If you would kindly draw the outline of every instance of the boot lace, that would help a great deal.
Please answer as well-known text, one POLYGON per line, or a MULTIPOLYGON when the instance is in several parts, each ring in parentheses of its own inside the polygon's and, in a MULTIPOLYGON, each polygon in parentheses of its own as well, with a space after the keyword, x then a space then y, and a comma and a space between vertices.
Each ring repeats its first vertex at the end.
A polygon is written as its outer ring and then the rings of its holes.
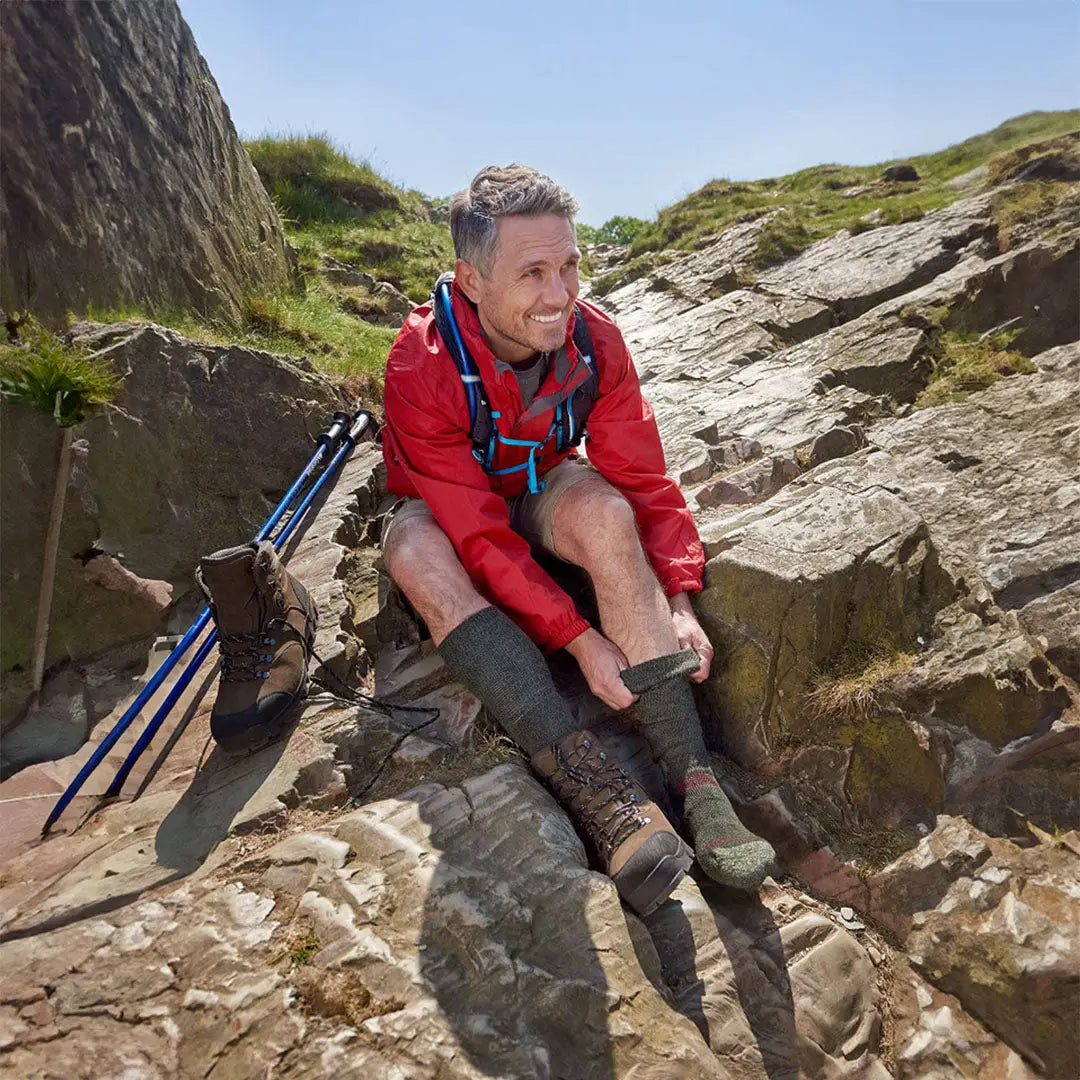
POLYGON ((553 749, 558 770, 551 778, 550 782, 558 798, 571 806, 600 848, 603 855, 607 858, 628 838, 652 820, 642 814, 642 796, 633 790, 636 786, 619 765, 603 751, 594 750, 591 740, 585 740, 568 755, 558 745, 553 749))
POLYGON ((269 678, 267 666, 273 659, 273 653, 264 651, 276 644, 276 640, 267 633, 239 633, 219 636, 219 647, 222 663, 221 676, 224 681, 233 682, 242 682, 269 678))

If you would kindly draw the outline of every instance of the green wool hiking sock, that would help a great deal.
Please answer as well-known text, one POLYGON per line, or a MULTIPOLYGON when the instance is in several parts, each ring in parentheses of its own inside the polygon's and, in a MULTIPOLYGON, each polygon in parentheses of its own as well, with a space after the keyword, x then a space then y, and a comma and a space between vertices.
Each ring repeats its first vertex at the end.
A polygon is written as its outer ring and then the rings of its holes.
POLYGON ((530 756, 581 727, 556 688, 542 653, 529 637, 503 612, 490 606, 470 616, 450 632, 438 647, 438 651, 454 677, 479 699, 512 739, 530 756))
POLYGON ((692 692, 685 676, 698 669, 699 659, 690 649, 631 667, 622 672, 623 682, 639 697, 631 712, 663 765, 669 781, 682 798, 684 817, 694 842, 696 857, 706 873, 720 884, 755 892, 772 868, 775 853, 768 843, 744 828, 712 770, 692 692))

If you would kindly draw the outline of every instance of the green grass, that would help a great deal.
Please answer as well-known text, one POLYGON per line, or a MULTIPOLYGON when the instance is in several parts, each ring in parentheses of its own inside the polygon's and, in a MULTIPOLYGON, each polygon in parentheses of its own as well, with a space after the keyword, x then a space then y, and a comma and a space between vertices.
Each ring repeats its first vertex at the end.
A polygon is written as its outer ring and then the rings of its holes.
POLYGON ((438 274, 452 267, 454 260, 448 224, 431 222, 422 194, 399 187, 378 174, 368 163, 355 161, 323 135, 268 136, 244 143, 260 176, 279 211, 288 241, 298 250, 301 271, 316 274, 325 255, 341 261, 391 283, 417 303, 425 301, 438 274))
POLYGON ((1018 331, 1003 331, 986 339, 977 334, 951 331, 940 334, 933 360, 933 369, 929 383, 916 399, 916 407, 920 408, 963 400, 971 393, 986 388, 1001 378, 1021 373, 1031 373, 1037 369, 1032 361, 1008 347, 1018 331))
POLYGON ((70 346, 31 319, 18 329, 19 341, 0 345, 0 392, 6 399, 23 403, 52 414, 60 427, 80 423, 91 408, 114 401, 120 387, 120 379, 107 362, 79 348, 70 346))
POLYGON ((1059 136, 1080 128, 1080 110, 1057 112, 1036 112, 1017 117, 990 131, 938 152, 905 159, 915 166, 921 178, 918 183, 882 182, 879 177, 892 161, 868 166, 821 165, 778 178, 744 182, 714 180, 680 202, 661 211, 656 220, 636 233, 630 245, 631 258, 670 247, 689 251, 733 224, 751 220, 778 208, 786 211, 784 226, 769 227, 753 262, 761 269, 845 227, 861 231, 875 226, 859 220, 878 208, 884 212, 881 224, 892 224, 916 219, 963 196, 964 191, 947 185, 949 180, 985 163, 995 154, 1008 153, 1033 142, 1059 136), (873 189, 851 198, 844 198, 844 190, 871 184, 873 189))
POLYGON ((1015 184, 997 193, 992 200, 992 215, 998 230, 999 247, 1004 251, 1013 247, 1015 235, 1022 226, 1033 221, 1043 221, 1068 204, 1080 204, 1080 184, 1057 181, 1028 181, 1015 184))
POLYGON ((189 313, 170 311, 148 311, 123 307, 89 311, 88 317, 107 323, 129 320, 152 321, 173 329, 195 342, 213 345, 239 344, 278 355, 306 356, 319 371, 336 379, 354 394, 379 400, 387 353, 397 333, 393 328, 372 325, 343 311, 331 284, 320 279, 312 280, 304 295, 251 296, 245 303, 243 324, 239 327, 206 322, 189 313))

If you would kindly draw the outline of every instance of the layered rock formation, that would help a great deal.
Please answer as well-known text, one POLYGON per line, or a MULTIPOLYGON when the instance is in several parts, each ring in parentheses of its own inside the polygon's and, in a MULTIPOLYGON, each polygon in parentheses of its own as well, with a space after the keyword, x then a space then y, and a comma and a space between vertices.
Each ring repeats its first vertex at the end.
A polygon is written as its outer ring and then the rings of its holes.
POLYGON ((174 0, 141 3, 136 0, 61 0, 51 3, 7 3, 0 14, 0 63, 4 116, 0 132, 0 306, 62 325, 66 313, 128 304, 171 310, 191 309, 238 323, 245 296, 288 288, 292 275, 279 222, 236 132, 215 83, 174 0))
MULTIPOLYGON (((0 787, 7 817, 1 868, 0 1067, 19 1077, 124 1074, 154 1076, 649 1077, 1056 1080, 1075 1071, 1080 949, 1076 564, 1077 337, 1075 220, 1036 221, 1009 251, 1000 250, 988 197, 978 194, 922 221, 829 240, 747 285, 753 228, 726 236, 607 297, 633 347, 670 454, 701 524, 709 561, 699 610, 719 649, 701 709, 715 746, 732 758, 741 815, 776 843, 787 875, 750 900, 690 878, 649 920, 622 910, 610 880, 592 870, 567 819, 398 610, 381 604, 374 541, 385 506, 375 449, 361 447, 289 555, 290 569, 313 587, 320 610, 318 686, 288 739, 237 762, 206 748, 214 671, 197 680, 118 802, 97 803, 138 728, 127 734, 46 843, 32 843, 48 807, 124 707, 131 680, 101 677, 116 706, 77 755, 25 769, 0 787), (1035 366, 946 405, 913 409, 949 329, 981 334, 1019 317, 1015 342, 1035 366), (396 706, 377 707, 340 682, 356 671, 396 706)), ((577 711, 650 790, 660 781, 644 740, 586 694, 572 667, 556 657, 552 668, 577 711)), ((121 331, 127 349, 149 340, 180 370, 199 366, 204 350, 156 330, 121 331)), ((229 401, 246 383, 223 364, 205 391, 229 401)))

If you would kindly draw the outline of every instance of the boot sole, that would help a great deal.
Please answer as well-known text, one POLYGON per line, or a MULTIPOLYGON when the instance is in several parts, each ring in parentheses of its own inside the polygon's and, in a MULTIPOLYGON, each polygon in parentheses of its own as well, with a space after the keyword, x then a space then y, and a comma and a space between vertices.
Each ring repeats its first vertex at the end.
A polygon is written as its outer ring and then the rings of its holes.
MULTIPOLYGON (((275 720, 259 726, 232 738, 215 739, 216 745, 229 756, 245 756, 258 751, 277 741, 294 727, 299 718, 294 712, 294 706, 307 697, 310 681, 306 664, 301 683, 296 692, 275 720)), ((318 626, 318 612, 306 588, 294 578, 294 587, 304 606, 310 625, 306 639, 309 653, 313 653, 314 642, 318 626)))
POLYGON ((622 887, 618 874, 612 878, 624 902, 642 917, 652 914, 669 896, 689 870, 693 861, 693 851, 684 842, 676 853, 663 856, 645 878, 632 889, 622 887))

